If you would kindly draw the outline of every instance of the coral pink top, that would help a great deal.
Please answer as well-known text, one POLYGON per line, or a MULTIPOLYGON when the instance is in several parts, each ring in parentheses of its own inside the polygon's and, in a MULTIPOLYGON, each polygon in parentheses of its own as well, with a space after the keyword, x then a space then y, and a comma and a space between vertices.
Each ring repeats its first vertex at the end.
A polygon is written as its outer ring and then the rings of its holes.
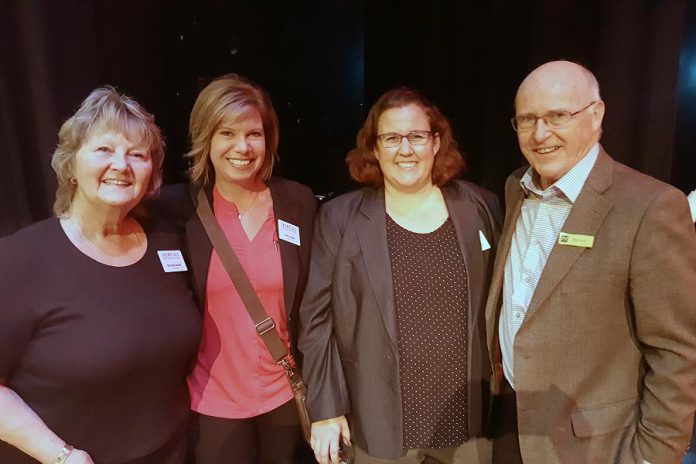
MULTIPOLYGON (((195 367, 188 379, 193 411, 206 415, 225 418, 244 418, 253 417, 272 410, 290 400, 293 396, 282 367, 275 364, 266 346, 256 331, 253 323, 245 307, 220 261, 217 253, 213 251, 209 267, 202 339, 195 367)), ((228 239, 267 313, 274 320, 281 339, 289 346, 289 336, 284 298, 282 268, 272 207, 269 207, 268 217, 253 239, 249 240, 240 222, 236 205, 224 199, 214 188, 214 209, 216 218, 228 239)))

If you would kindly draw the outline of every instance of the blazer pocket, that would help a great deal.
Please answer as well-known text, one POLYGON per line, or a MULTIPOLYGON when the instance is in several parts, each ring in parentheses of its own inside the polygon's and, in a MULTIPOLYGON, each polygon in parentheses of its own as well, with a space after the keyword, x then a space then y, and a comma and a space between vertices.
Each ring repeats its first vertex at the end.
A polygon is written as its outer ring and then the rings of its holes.
POLYGON ((571 412, 571 417, 573 432, 576 437, 587 437, 600 435, 612 432, 626 427, 637 421, 638 410, 637 397, 633 397, 628 399, 616 401, 609 404, 588 408, 578 409, 571 412))

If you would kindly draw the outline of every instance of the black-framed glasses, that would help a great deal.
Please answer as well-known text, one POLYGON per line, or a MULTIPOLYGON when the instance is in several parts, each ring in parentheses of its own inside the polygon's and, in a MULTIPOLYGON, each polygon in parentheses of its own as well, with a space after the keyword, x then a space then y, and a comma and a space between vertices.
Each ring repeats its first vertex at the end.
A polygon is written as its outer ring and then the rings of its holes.
POLYGON ((551 111, 543 115, 539 116, 532 114, 525 114, 516 116, 511 119, 511 123, 515 132, 523 132, 533 130, 536 126, 537 120, 541 119, 544 121, 545 125, 551 128, 561 128, 570 122, 572 118, 599 102, 597 99, 581 109, 574 112, 557 110, 559 111, 551 111))
POLYGON ((399 146, 404 138, 406 138, 411 146, 422 146, 427 144, 430 138, 433 133, 431 131, 421 130, 414 130, 405 135, 403 134, 392 132, 377 135, 377 138, 384 148, 393 148, 399 146))

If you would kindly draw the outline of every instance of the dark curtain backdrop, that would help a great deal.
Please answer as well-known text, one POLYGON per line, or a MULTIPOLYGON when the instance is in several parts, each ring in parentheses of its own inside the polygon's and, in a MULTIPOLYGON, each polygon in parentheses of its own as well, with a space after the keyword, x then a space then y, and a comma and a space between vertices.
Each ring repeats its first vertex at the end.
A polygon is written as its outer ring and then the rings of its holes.
POLYGON ((50 215, 56 181, 49 164, 60 124, 70 116, 91 89, 108 83, 133 96, 154 114, 167 137, 166 181, 175 182, 185 180, 188 114, 199 90, 212 77, 228 72, 244 73, 268 89, 281 119, 280 173, 310 185, 316 192, 342 192, 354 187, 348 178, 343 160, 371 104, 383 92, 398 83, 413 86, 428 94, 449 116, 469 164, 468 178, 500 193, 508 172, 523 164, 509 120, 517 85, 530 70, 547 60, 563 58, 581 62, 597 73, 607 107, 603 144, 616 159, 685 190, 696 187, 693 158, 696 129, 693 106, 696 101, 696 43, 694 2, 683 0, 376 1, 323 0, 296 2, 265 0, 227 1, 103 0, 0 0, 0 236, 50 215))

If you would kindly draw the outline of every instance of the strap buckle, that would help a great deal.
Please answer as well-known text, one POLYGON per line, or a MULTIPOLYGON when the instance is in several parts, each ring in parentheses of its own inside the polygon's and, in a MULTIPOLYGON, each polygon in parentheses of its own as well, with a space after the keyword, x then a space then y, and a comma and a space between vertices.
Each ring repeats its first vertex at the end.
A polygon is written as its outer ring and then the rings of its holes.
POLYGON ((272 318, 268 317, 267 318, 255 325, 256 330, 259 335, 263 335, 270 331, 275 329, 275 324, 272 318))

